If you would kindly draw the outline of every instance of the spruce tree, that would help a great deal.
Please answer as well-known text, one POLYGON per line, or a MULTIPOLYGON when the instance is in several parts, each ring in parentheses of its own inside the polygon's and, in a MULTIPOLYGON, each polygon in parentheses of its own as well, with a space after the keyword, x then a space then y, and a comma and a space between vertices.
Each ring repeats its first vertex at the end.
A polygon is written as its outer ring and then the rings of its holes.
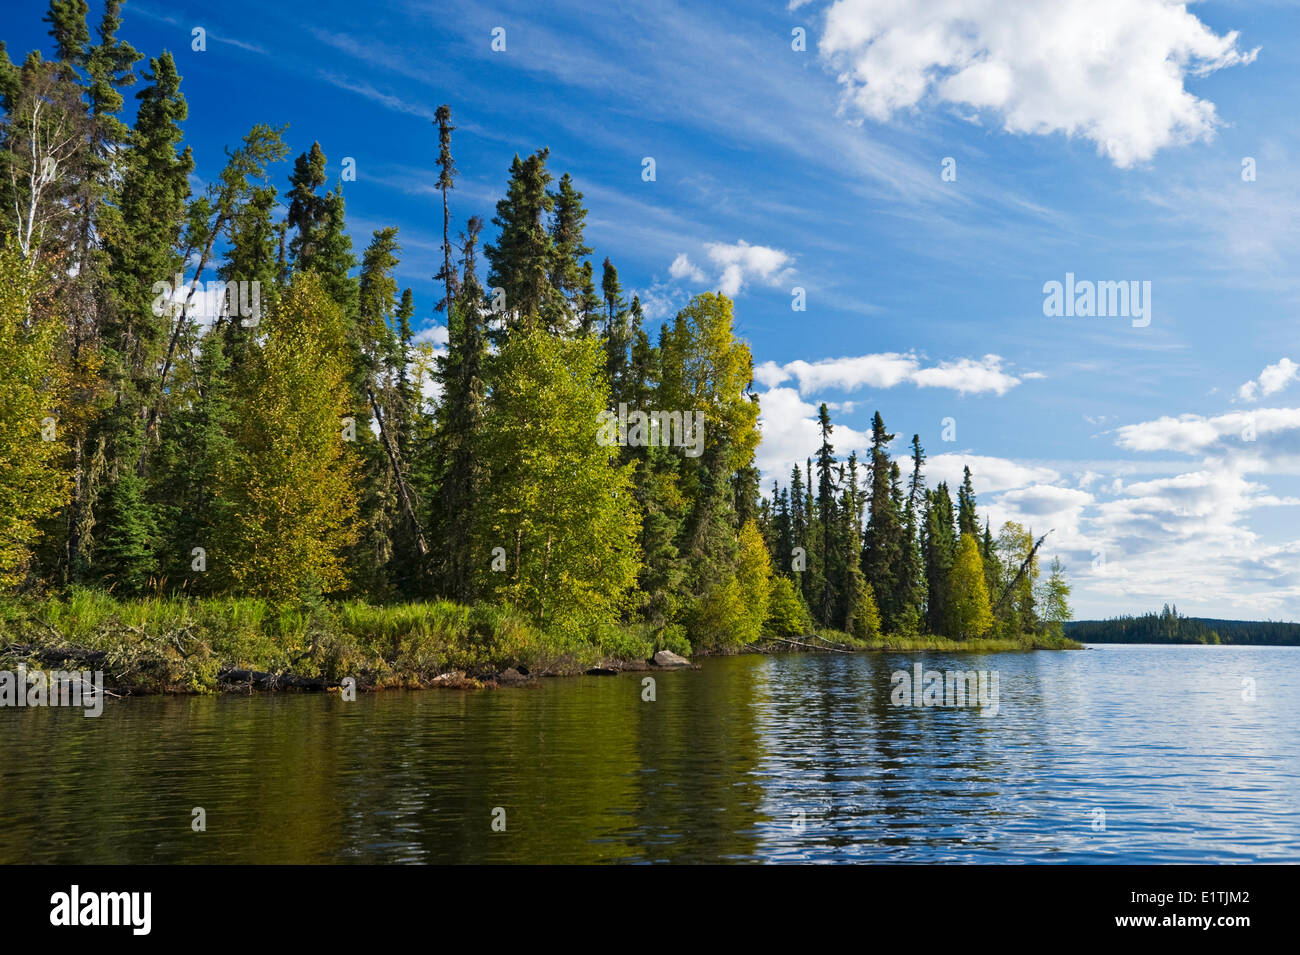
POLYGON ((290 177, 291 188, 287 194, 289 202, 286 221, 288 228, 295 231, 288 247, 291 260, 300 267, 305 267, 312 259, 316 253, 318 242, 317 235, 323 227, 325 215, 323 198, 317 195, 317 191, 326 181, 326 158, 318 142, 314 142, 309 151, 299 155, 295 160, 294 169, 290 177))
POLYGON ((604 340, 606 352, 605 371, 610 388, 612 407, 627 400, 629 325, 627 306, 623 298, 617 270, 607 257, 603 264, 602 290, 604 305, 604 340))
POLYGON ((788 505, 790 510, 791 548, 789 553, 781 556, 778 560, 778 568, 784 559, 792 569, 802 600, 807 604, 810 591, 807 573, 807 559, 809 544, 809 527, 806 521, 804 502, 804 483, 803 472, 796 464, 791 470, 788 505), (796 568, 794 548, 803 548, 802 568, 796 568))
MULTIPOLYGON (((197 253, 198 258, 191 286, 199 290, 218 237, 227 231, 250 203, 258 196, 259 182, 265 183, 268 164, 282 159, 287 150, 281 139, 282 130, 258 123, 245 137, 240 147, 228 154, 228 162, 201 201, 191 203, 184 260, 197 253)), ((190 314, 187 302, 173 322, 159 373, 149 384, 145 425, 145 442, 147 451, 168 390, 168 380, 181 338, 189 331, 190 314)), ((233 316, 244 304, 252 305, 253 295, 241 302, 238 282, 250 282, 252 278, 227 271, 230 279, 222 279, 236 284, 226 291, 230 308, 227 317, 231 324, 257 321, 255 317, 233 316)))
POLYGON ((484 252, 489 264, 488 284, 490 289, 501 289, 504 295, 504 308, 498 337, 503 338, 516 330, 526 331, 546 326, 562 307, 558 292, 550 282, 554 259, 553 241, 546 222, 555 201, 547 188, 553 179, 545 166, 550 151, 544 148, 521 160, 517 154, 512 163, 506 196, 497 203, 493 224, 499 228, 498 242, 484 246, 484 252))
POLYGON ((833 445, 829 442, 833 428, 826 403, 822 403, 819 409, 819 425, 821 441, 817 456, 818 490, 817 503, 820 537, 820 552, 823 556, 821 572, 822 576, 820 598, 817 608, 817 617, 830 626, 840 614, 844 571, 842 550, 838 543, 839 508, 837 504, 837 489, 833 473, 835 462, 833 445))
POLYGON ((479 450, 486 408, 488 352, 483 312, 483 291, 477 276, 477 243, 483 223, 472 216, 462 237, 462 275, 459 298, 448 314, 449 341, 446 354, 438 359, 436 376, 442 387, 442 400, 437 411, 435 436, 430 448, 426 479, 431 489, 433 537, 444 544, 436 574, 440 591, 458 600, 470 596, 474 570, 477 565, 474 537, 484 467, 479 450))
POLYGON ((85 65, 90 36, 87 20, 89 9, 87 0, 51 0, 48 12, 41 20, 50 24, 49 36, 54 39, 56 54, 59 60, 71 66, 85 65))
POLYGON ((870 468, 871 493, 862 556, 863 572, 878 602, 883 627, 888 634, 896 631, 903 608, 902 593, 899 578, 899 571, 903 555, 903 529, 900 519, 894 481, 895 467, 889 457, 886 447, 895 435, 886 432, 882 416, 878 412, 873 416, 870 468))
POLYGON ((399 456, 397 442, 389 424, 397 401, 396 382, 389 374, 389 361, 396 347, 396 333, 393 327, 398 287, 393 275, 401 254, 395 227, 376 230, 364 253, 358 284, 359 309, 355 326, 358 338, 362 375, 361 390, 372 427, 358 429, 353 448, 358 453, 362 491, 359 512, 359 538, 351 556, 354 568, 352 576, 363 591, 383 597, 388 591, 397 538, 403 525, 412 533, 415 541, 427 550, 407 480, 407 464, 399 456))
POLYGON ((956 557, 956 541, 952 503, 946 481, 927 495, 927 504, 924 516, 924 534, 922 540, 922 554, 925 573, 927 598, 926 623, 930 633, 943 636, 954 636, 950 599, 949 577, 956 557))
POLYGON ((449 105, 443 104, 436 109, 434 123, 439 129, 439 153, 437 164, 439 168, 438 187, 441 194, 443 210, 443 264, 435 279, 443 281, 444 295, 435 308, 439 311, 446 312, 455 300, 458 292, 458 281, 456 271, 453 265, 450 238, 450 217, 448 193, 454 186, 454 179, 457 172, 451 152, 451 133, 456 129, 451 124, 451 111, 449 105))
POLYGON ((555 304, 563 306, 549 318, 549 323, 554 330, 564 332, 581 331, 582 319, 589 302, 586 296, 590 274, 584 267, 583 258, 593 251, 583 243, 587 211, 582 203, 583 194, 575 189, 570 174, 565 172, 559 181, 559 188, 552 193, 553 213, 550 230, 553 255, 550 284, 560 295, 555 304))
POLYGON ((211 591, 211 578, 205 570, 194 570, 194 548, 212 549, 215 530, 227 520, 227 501, 217 493, 218 476, 232 465, 233 454, 234 398, 230 359, 226 352, 226 338, 220 334, 203 335, 194 365, 178 378, 184 382, 176 410, 163 423, 161 439, 150 470, 159 526, 159 570, 172 588, 201 594, 211 591))
POLYGON ((924 485, 923 470, 925 455, 919 441, 919 435, 914 435, 912 441, 912 471, 908 484, 907 500, 904 509, 905 524, 902 537, 903 552, 899 570, 902 604, 899 626, 904 633, 917 633, 923 624, 926 590, 921 544, 922 530, 920 513, 926 491, 924 485))
POLYGON ((122 589, 138 592, 152 575, 152 551, 157 545, 157 524, 142 476, 146 450, 145 430, 148 397, 160 370, 171 329, 170 309, 154 314, 154 283, 168 280, 184 266, 179 242, 186 219, 185 209, 193 160, 188 146, 177 154, 182 135, 179 125, 187 116, 187 106, 180 92, 180 79, 170 53, 150 60, 150 71, 143 75, 148 84, 137 95, 140 104, 124 158, 117 225, 105 239, 110 301, 102 331, 104 354, 114 399, 113 410, 99 420, 95 433, 97 463, 91 468, 101 476, 94 537, 103 545, 92 558, 101 579, 114 581, 122 589))
POLYGON ((971 535, 977 537, 979 533, 976 503, 969 466, 965 466, 963 470, 963 480, 959 489, 958 500, 958 532, 963 535, 971 535))

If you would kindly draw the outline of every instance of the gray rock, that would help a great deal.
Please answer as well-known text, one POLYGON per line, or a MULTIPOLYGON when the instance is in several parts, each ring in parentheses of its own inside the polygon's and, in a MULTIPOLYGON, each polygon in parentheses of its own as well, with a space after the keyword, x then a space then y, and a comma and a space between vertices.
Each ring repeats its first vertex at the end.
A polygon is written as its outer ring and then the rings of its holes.
POLYGON ((685 658, 670 651, 662 650, 654 654, 653 661, 656 666, 665 667, 682 667, 691 666, 690 661, 685 658))

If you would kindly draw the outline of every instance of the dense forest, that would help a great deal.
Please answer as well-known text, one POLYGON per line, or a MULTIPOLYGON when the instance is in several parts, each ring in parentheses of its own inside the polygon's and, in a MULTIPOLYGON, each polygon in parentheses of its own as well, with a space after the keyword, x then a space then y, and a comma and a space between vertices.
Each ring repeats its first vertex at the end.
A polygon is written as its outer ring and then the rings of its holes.
POLYGON ((1165 604, 1160 613, 1151 612, 1138 616, 1126 615, 1099 621, 1077 621, 1069 623, 1066 629, 1068 636, 1080 642, 1095 643, 1284 645, 1300 645, 1300 623, 1273 621, 1244 621, 1189 617, 1179 614, 1176 607, 1165 604))
POLYGON ((836 458, 829 412, 821 406, 821 447, 764 499, 754 455, 760 439, 750 348, 736 337, 732 300, 702 293, 657 329, 586 242, 584 196, 569 174, 555 175, 547 148, 514 159, 490 222, 457 203, 453 110, 439 106, 427 168, 441 195, 439 300, 420 304, 394 277, 403 252, 397 228, 376 229, 359 251, 347 232, 344 192, 318 143, 307 144, 278 186, 290 150, 284 126, 257 124, 227 149, 224 168, 195 194, 182 79, 169 52, 146 59, 118 36, 122 4, 110 1, 93 31, 84 0, 52 0, 47 14, 53 59, 33 50, 19 66, 0 43, 0 376, 0 587, 14 599, 84 600, 88 591, 120 602, 258 599, 270 606, 421 605, 506 608, 545 631, 574 639, 630 627, 658 646, 721 652, 827 629, 864 641, 887 634, 1014 638, 1063 633, 1070 591, 1058 562, 1041 575, 1034 534, 1014 523, 995 532, 979 517, 969 470, 954 500, 947 485, 927 488, 921 442, 913 435, 905 481, 878 413, 868 460, 836 458), (448 331, 445 350, 414 341, 417 316, 436 316, 448 331))

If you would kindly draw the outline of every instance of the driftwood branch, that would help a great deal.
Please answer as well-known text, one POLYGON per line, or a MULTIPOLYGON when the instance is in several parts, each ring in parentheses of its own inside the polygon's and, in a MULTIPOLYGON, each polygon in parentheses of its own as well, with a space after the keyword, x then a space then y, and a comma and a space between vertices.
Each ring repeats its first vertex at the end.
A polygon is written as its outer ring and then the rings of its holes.
POLYGON ((339 687, 341 683, 317 678, 301 677, 288 672, 272 673, 234 668, 225 668, 218 673, 218 681, 225 684, 239 685, 244 684, 256 689, 267 690, 287 689, 322 690, 339 687))
POLYGON ((778 637, 767 637, 766 639, 814 650, 828 652, 854 653, 855 651, 845 649, 831 645, 825 646, 803 643, 796 641, 778 637))

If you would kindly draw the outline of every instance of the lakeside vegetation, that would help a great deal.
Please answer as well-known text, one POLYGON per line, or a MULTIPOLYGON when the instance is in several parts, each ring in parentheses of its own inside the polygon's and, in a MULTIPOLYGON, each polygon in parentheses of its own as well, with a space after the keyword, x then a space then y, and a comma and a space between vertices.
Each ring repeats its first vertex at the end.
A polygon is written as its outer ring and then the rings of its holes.
MULTIPOLYGON (((641 668, 658 649, 690 654, 690 642, 651 630, 644 623, 609 626, 578 639, 538 628, 531 619, 508 608, 486 604, 471 607, 438 600, 376 607, 359 601, 322 602, 312 607, 278 605, 260 598, 159 596, 119 601, 100 591, 75 587, 66 597, 8 598, 0 601, 0 669, 94 665, 105 672, 106 686, 115 693, 201 693, 236 689, 246 682, 231 675, 236 670, 285 675, 334 687, 349 676, 364 690, 442 686, 461 688, 493 683, 512 669, 530 677, 576 675, 595 667, 641 668)), ((918 650, 969 652, 1073 648, 1071 641, 1047 636, 1026 640, 983 638, 963 641, 923 636, 858 639, 833 630, 801 635, 796 642, 767 633, 740 652, 918 650)))
POLYGON ((1242 645, 1300 645, 1300 623, 1277 621, 1247 621, 1189 617, 1180 614, 1176 607, 1165 604, 1160 613, 1151 612, 1138 616, 1124 615, 1099 621, 1077 621, 1067 625, 1066 632, 1069 637, 1082 643, 1242 645))
POLYGON ((869 459, 836 458, 829 408, 822 404, 817 453, 764 499, 754 455, 761 439, 750 347, 735 335, 734 303, 723 294, 701 293, 655 329, 607 256, 598 270, 584 236, 587 209, 572 177, 552 173, 547 148, 513 160, 491 224, 463 212, 458 241, 451 236, 456 182, 451 108, 438 106, 428 154, 429 179, 442 198, 439 298, 422 310, 441 319, 445 349, 413 330, 420 308, 395 277, 403 254, 397 228, 377 228, 358 257, 347 229, 343 186, 317 142, 295 158, 283 197, 273 183, 288 154, 284 126, 255 124, 200 193, 191 192, 195 162, 182 127, 189 112, 174 59, 165 51, 147 61, 119 36, 121 3, 108 2, 93 34, 81 0, 52 0, 46 17, 55 60, 33 51, 17 66, 0 43, 0 443, 0 652, 10 659, 102 658, 130 690, 213 690, 232 667, 331 681, 354 675, 367 686, 422 685, 451 670, 484 679, 514 667, 547 674, 642 660, 660 648, 691 655, 777 648, 1000 650, 1066 646, 1069 587, 1059 561, 1041 576, 1033 530, 981 521, 969 469, 953 501, 947 484, 928 488, 920 437, 913 434, 906 490, 882 416, 874 415, 869 459), (126 90, 137 85, 128 122, 126 90))

